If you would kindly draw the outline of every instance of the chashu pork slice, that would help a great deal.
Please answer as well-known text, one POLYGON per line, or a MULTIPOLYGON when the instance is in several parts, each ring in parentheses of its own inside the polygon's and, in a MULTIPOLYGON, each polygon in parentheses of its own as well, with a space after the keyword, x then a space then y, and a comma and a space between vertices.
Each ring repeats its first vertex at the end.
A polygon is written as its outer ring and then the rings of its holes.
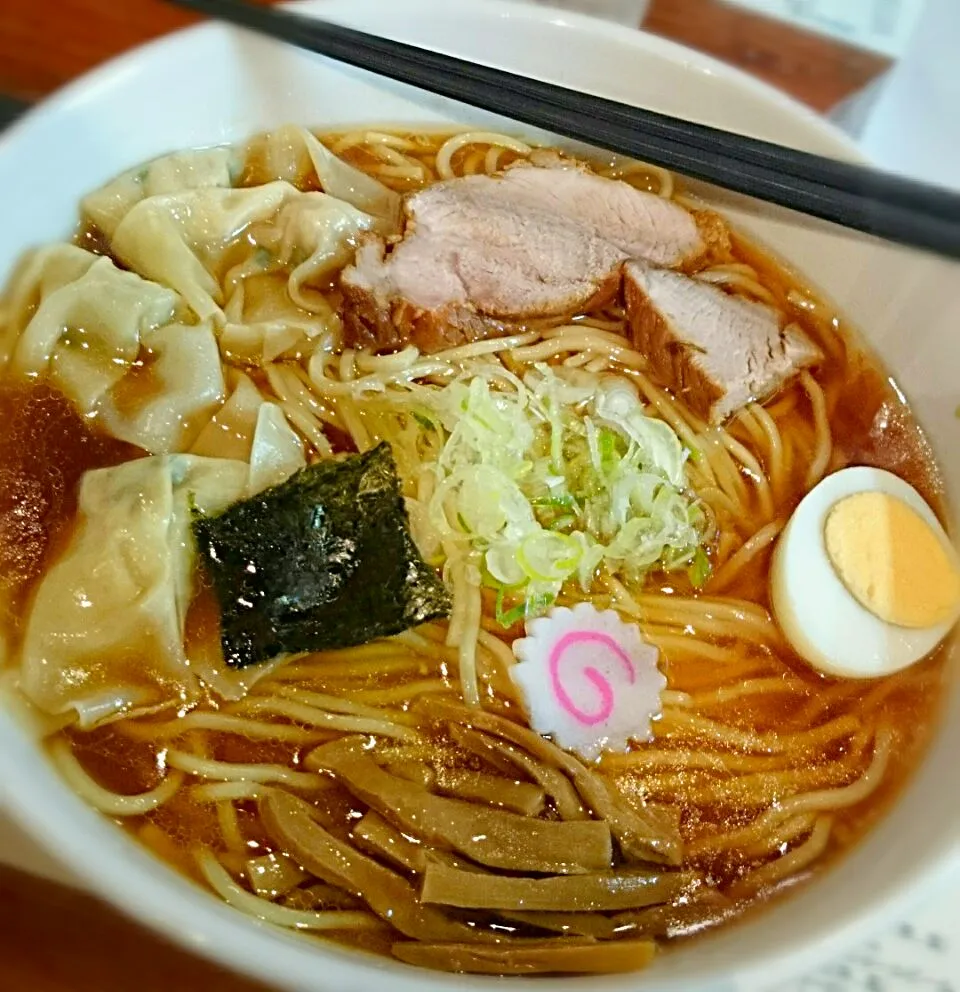
POLYGON ((572 313, 606 303, 618 293, 625 252, 572 221, 535 208, 520 209, 451 182, 433 187, 408 201, 409 221, 404 238, 390 250, 376 237, 361 244, 353 266, 343 272, 341 283, 345 296, 348 340, 381 350, 401 347, 411 341, 424 352, 435 352, 451 346, 505 333, 526 321, 572 313))
POLYGON ((625 300, 635 347, 649 359, 654 375, 706 421, 718 425, 749 402, 768 399, 796 374, 822 359, 821 352, 796 324, 782 326, 782 315, 770 307, 730 295, 714 285, 674 272, 631 261, 624 268, 625 300))
POLYGON ((466 181, 501 182, 500 194, 521 208, 533 204, 549 213, 568 217, 596 235, 619 247, 628 256, 644 260, 663 267, 685 268, 696 263, 708 248, 703 233, 693 215, 669 199, 636 188, 622 181, 609 179, 558 158, 551 167, 533 167, 523 161, 506 170, 501 178, 475 177, 466 181))
POLYGON ((619 293, 623 261, 638 254, 662 264, 688 265, 708 249, 695 220, 682 208, 662 198, 578 168, 539 168, 528 166, 510 169, 500 176, 472 176, 439 183, 410 197, 406 202, 407 226, 400 243, 390 246, 378 238, 368 238, 342 276, 348 343, 378 350, 396 349, 412 342, 426 353, 463 343, 507 333, 532 320, 570 315, 603 305, 619 293))

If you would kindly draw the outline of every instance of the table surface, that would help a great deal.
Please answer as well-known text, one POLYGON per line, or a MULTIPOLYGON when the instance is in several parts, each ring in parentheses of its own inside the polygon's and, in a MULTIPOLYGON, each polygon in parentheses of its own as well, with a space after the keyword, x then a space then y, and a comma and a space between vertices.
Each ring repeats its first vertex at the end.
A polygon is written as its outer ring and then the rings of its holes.
MULTIPOLYGON (((177 989, 183 992, 267 992, 263 987, 237 978, 161 940, 85 893, 0 865, 0 989, 39 992, 157 992, 177 989)), ((191 17, 156 0, 49 0, 43 3, 0 0, 0 93, 27 100, 39 98, 100 61, 143 40, 189 23, 191 17)), ((781 87, 817 109, 826 110, 876 76, 888 64, 879 56, 855 51, 727 6, 717 0, 654 0, 645 27, 730 61, 781 87)), ((925 912, 806 979, 770 987, 778 992, 960 992, 960 899, 952 895, 927 907, 925 912)), ((0 97, 0 120, 15 109, 0 97)))

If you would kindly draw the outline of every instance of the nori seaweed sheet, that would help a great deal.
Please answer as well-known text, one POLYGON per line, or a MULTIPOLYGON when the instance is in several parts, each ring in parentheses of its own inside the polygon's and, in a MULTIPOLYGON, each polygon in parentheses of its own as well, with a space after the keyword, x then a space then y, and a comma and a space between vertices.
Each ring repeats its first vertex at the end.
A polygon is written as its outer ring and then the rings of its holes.
POLYGON ((286 654, 349 647, 394 634, 428 621, 449 616, 452 602, 440 578, 424 563, 412 539, 390 445, 384 443, 369 452, 310 465, 279 486, 234 505, 218 516, 194 518, 193 529, 201 558, 211 578, 221 609, 221 641, 226 664, 242 668, 286 654))

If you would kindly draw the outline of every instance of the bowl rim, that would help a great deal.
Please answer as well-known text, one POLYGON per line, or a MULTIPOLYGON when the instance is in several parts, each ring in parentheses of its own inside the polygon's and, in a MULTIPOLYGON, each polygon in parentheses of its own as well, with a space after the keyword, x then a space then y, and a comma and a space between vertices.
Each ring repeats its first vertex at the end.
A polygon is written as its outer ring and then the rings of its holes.
MULTIPOLYGON (((490 988, 491 979, 437 973, 303 939, 239 913, 159 861, 121 829, 73 794, 50 767, 52 788, 41 786, 42 803, 13 801, 13 787, 31 792, 30 763, 36 760, 36 743, 0 704, 0 808, 82 881, 89 891, 165 938, 238 974, 305 992, 365 992, 378 978, 393 992, 421 992, 425 989, 490 988), (88 857, 90 849, 110 851, 94 864, 88 857), (283 968, 274 967, 274 954, 283 955, 283 968)), ((834 125, 789 96, 737 68, 658 36, 572 12, 502 0, 457 0, 474 14, 494 18, 514 18, 572 27, 578 31, 662 56, 690 70, 730 82, 784 111, 835 149, 837 155, 864 160, 855 143, 834 125)), ((739 982, 772 984, 771 965, 789 977, 838 952, 920 898, 922 892, 960 872, 960 844, 924 863, 907 885, 885 890, 867 909, 839 924, 825 920, 820 938, 786 951, 773 947, 719 975, 719 989, 728 992, 739 982)), ((196 43, 236 29, 205 21, 174 32, 134 48, 90 70, 29 110, 0 136, 0 155, 13 150, 23 132, 45 117, 65 112, 116 87, 121 77, 146 55, 157 58, 173 52, 188 38, 196 43)), ((575 991, 617 987, 637 976, 619 976, 616 987, 594 977, 540 980, 538 986, 575 991)), ((392 0, 416 17, 434 11, 444 0, 392 0)), ((308 14, 326 13, 332 0, 299 0, 288 5, 308 14)), ((352 0, 352 9, 376 8, 381 0, 352 0)), ((691 984, 673 985, 666 974, 658 976, 660 986, 691 990, 691 984)))

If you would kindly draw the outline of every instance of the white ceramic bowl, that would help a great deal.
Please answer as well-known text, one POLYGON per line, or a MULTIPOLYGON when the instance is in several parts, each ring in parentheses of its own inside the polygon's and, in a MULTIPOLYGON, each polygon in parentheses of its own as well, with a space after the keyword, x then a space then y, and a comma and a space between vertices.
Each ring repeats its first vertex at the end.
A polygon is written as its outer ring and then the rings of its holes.
MULTIPOLYGON (((149 45, 95 72, 46 103, 0 139, 0 276, 28 245, 69 235, 80 196, 125 168, 172 149, 234 141, 289 120, 326 127, 374 121, 384 123, 491 122, 488 116, 223 27, 210 24, 149 45)), ((806 110, 736 71, 665 41, 581 17, 487 0, 326 0, 303 6, 358 26, 609 96, 838 156, 854 154, 841 136, 806 110)), ((575 990, 682 990, 696 992, 767 989, 817 963, 960 864, 960 692, 954 692, 933 750, 895 809, 836 870, 753 920, 662 958, 647 974, 539 982, 536 987, 575 990)), ((226 965, 286 989, 302 992, 405 992, 490 986, 489 980, 454 978, 358 955, 258 925, 179 878, 70 793, 11 715, 0 711, 0 796, 14 818, 99 894, 170 937, 226 965)), ((960 333, 960 274, 956 267, 924 255, 884 246, 736 198, 706 193, 792 262, 862 327, 900 381, 933 439, 953 492, 960 492, 960 333)), ((498 988, 520 988, 520 981, 500 981, 498 988)))

